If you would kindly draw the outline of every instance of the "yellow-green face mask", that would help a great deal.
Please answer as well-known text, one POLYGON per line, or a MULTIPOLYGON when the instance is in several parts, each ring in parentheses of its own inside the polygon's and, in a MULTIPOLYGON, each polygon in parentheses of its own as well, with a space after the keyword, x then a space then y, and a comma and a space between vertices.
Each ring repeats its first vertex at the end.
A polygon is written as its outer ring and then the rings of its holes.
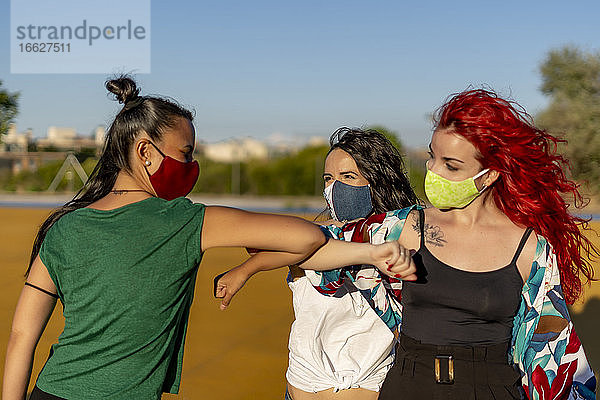
POLYGON ((490 171, 486 168, 474 176, 461 181, 451 181, 436 174, 428 169, 425 178, 425 192, 429 200, 433 206, 439 209, 462 208, 469 204, 483 192, 479 191, 475 184, 475 179, 490 171))

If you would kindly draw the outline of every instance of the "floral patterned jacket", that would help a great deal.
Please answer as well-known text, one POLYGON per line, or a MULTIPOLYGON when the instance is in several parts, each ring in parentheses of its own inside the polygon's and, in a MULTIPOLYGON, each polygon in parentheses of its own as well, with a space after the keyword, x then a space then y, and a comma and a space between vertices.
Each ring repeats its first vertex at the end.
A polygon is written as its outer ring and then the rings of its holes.
MULTIPOLYGON (((520 306, 513 323, 512 341, 508 356, 509 362, 515 364, 520 371, 524 391, 530 400, 563 399, 595 399, 596 380, 587 360, 583 348, 570 319, 560 283, 560 276, 556 258, 551 245, 542 236, 537 236, 537 248, 530 274, 522 289, 520 306)), ((322 273, 312 272, 307 275, 317 290, 325 295, 334 295, 337 288, 347 279, 351 280, 363 294, 377 313, 396 335, 401 328, 402 307, 400 303, 402 281, 380 276, 375 268, 367 266, 354 266, 322 273)), ((398 239, 409 213, 418 206, 407 208, 373 216, 340 228, 331 225, 326 229, 332 237, 361 242, 379 243, 398 239)))

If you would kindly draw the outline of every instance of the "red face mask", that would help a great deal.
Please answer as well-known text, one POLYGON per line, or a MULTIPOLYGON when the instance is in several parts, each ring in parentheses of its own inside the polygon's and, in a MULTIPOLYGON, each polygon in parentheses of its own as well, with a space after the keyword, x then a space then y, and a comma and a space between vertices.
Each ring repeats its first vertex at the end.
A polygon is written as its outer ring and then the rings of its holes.
POLYGON ((151 184, 158 197, 168 200, 172 200, 176 198, 185 196, 191 192, 199 176, 199 165, 197 161, 187 162, 181 162, 164 154, 157 146, 150 142, 163 157, 163 159, 157 171, 151 175, 146 171, 150 179, 151 184))

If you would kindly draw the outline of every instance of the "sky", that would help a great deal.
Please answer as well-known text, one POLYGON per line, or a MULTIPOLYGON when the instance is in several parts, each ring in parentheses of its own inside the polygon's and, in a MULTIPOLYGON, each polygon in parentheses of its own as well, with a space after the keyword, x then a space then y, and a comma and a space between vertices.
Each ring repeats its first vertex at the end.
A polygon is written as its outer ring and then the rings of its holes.
MULTIPOLYGON (((600 4, 597 0, 565 1, 508 1, 496 2, 470 1, 295 1, 153 1, 151 5, 151 73, 135 75, 143 94, 167 95, 195 110, 197 138, 209 143, 233 137, 251 136, 260 139, 286 138, 304 140, 314 136, 326 137, 340 126, 382 125, 396 132, 406 145, 416 147, 427 145, 431 134, 430 114, 452 93, 483 85, 517 101, 535 116, 549 101, 539 90, 541 83, 539 68, 548 51, 568 44, 575 45, 586 51, 598 51, 600 4)), ((19 132, 32 127, 35 137, 45 137, 48 126, 69 126, 86 136, 98 125, 108 126, 120 106, 109 97, 103 85, 109 74, 10 74, 10 0, 0 0, 0 79, 7 90, 20 92, 20 111, 16 121, 19 132)), ((59 12, 63 0, 53 0, 59 12)), ((113 13, 123 12, 116 6, 113 13)))

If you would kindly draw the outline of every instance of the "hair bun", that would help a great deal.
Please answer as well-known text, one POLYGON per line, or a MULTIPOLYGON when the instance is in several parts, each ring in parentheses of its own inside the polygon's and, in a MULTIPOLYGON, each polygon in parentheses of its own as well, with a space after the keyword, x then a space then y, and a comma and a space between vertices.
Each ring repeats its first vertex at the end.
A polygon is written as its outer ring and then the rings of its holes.
POLYGON ((120 103, 126 103, 135 98, 138 97, 140 91, 137 87, 135 81, 126 75, 123 75, 115 79, 105 81, 105 86, 107 90, 115 95, 115 99, 120 103))

